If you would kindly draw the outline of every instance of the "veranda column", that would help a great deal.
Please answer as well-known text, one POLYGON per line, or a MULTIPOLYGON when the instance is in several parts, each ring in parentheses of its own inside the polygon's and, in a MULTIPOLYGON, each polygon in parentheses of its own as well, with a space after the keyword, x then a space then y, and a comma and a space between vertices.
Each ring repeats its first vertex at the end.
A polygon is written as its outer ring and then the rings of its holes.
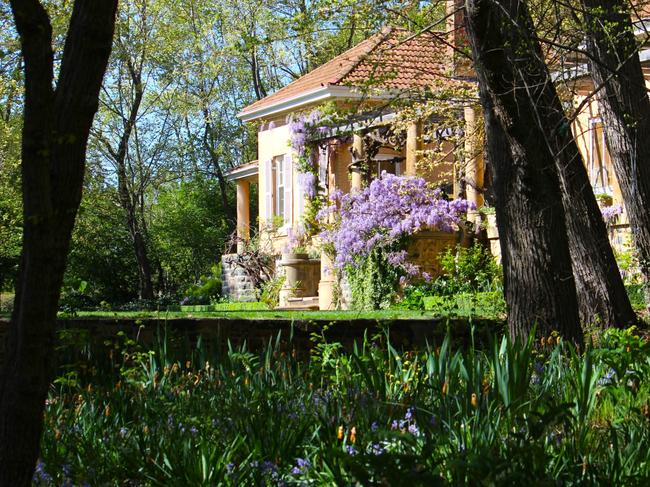
POLYGON ((351 168, 351 192, 354 191, 361 190, 363 186, 364 172, 360 164, 365 158, 365 152, 363 140, 363 135, 355 133, 353 136, 352 157, 353 164, 351 168))
POLYGON ((407 132, 406 147, 406 157, 404 175, 411 176, 416 176, 416 168, 418 156, 418 152, 422 150, 422 123, 419 121, 410 122, 407 132))
POLYGON ((336 304, 334 299, 335 277, 333 263, 329 256, 322 250, 320 261, 320 269, 321 271, 318 289, 319 303, 319 310, 334 310, 336 304))
POLYGON ((478 130, 477 120, 476 122, 477 113, 476 108, 472 106, 467 106, 464 108, 465 128, 465 165, 466 197, 468 201, 476 206, 476 210, 470 210, 468 213, 468 220, 476 225, 481 224, 478 215, 478 209, 484 205, 484 198, 483 194, 484 182, 484 166, 482 146, 482 139, 478 130))
POLYGON ((237 253, 243 253, 245 245, 245 242, 250 239, 250 182, 247 180, 241 179, 236 181, 237 211, 237 235, 238 239, 237 248, 237 253))

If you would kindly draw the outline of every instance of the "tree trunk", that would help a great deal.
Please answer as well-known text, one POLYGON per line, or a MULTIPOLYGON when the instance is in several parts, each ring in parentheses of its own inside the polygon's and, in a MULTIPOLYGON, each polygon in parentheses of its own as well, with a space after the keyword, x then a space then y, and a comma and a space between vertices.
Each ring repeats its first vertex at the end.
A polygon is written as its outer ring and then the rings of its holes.
MULTIPOLYGON (((583 160, 574 140, 538 43, 535 38, 533 23, 524 4, 520 0, 501 2, 500 12, 508 12, 502 16, 503 28, 505 45, 519 47, 501 51, 510 70, 507 76, 515 95, 506 115, 507 120, 521 119, 510 130, 506 129, 512 139, 523 146, 527 146, 528 153, 539 158, 539 164, 554 163, 558 174, 565 215, 567 233, 581 321, 586 324, 608 326, 622 326, 634 323, 636 319, 620 276, 601 213, 591 187, 583 160), (521 125, 522 114, 526 114, 528 118, 526 125, 521 125)), ((499 89, 506 94, 508 86, 502 85, 499 89)))
POLYGON ((504 46, 513 40, 505 37, 512 27, 504 25, 505 17, 493 0, 467 0, 467 27, 484 107, 488 157, 493 169, 495 201, 505 277, 505 286, 510 334, 514 339, 525 340, 536 324, 538 334, 547 335, 556 329, 564 336, 579 343, 582 339, 577 308, 577 300, 561 196, 559 177, 554 161, 538 147, 539 142, 530 137, 528 128, 537 124, 532 113, 518 110, 520 106, 526 106, 527 94, 520 88, 504 46))
POLYGON ((25 96, 22 147, 22 178, 24 215, 23 246, 5 365, 0 376, 0 486, 29 486, 37 459, 42 431, 45 398, 52 378, 56 315, 60 291, 72 229, 80 201, 84 174, 86 145, 91 124, 98 105, 99 91, 111 48, 117 0, 77 0, 74 5, 62 59, 56 91, 52 89, 53 75, 52 31, 47 12, 37 0, 12 0, 11 5, 25 64, 25 96))
POLYGON ((139 289, 139 298, 150 300, 154 297, 151 268, 143 225, 138 217, 136 206, 137 195, 133 195, 129 189, 126 164, 129 141, 135 125, 144 94, 144 90, 139 70, 134 65, 129 58, 127 64, 134 90, 134 97, 128 116, 126 120, 118 149, 114 156, 118 178, 118 195, 120 204, 125 211, 127 218, 126 222, 132 241, 136 260, 138 267, 139 289))
POLYGON ((646 284, 646 304, 650 306, 650 139, 650 103, 628 9, 628 1, 582 0, 585 11, 587 50, 591 57, 591 71, 595 85, 603 88, 597 93, 600 115, 603 121, 607 144, 625 205, 646 284))

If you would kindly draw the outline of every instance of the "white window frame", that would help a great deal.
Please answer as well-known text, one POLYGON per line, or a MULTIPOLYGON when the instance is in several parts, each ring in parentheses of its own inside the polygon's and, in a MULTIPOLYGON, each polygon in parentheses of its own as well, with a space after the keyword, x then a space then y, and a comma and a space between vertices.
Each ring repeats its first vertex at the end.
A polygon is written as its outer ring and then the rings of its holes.
POLYGON ((284 163, 284 155, 273 157, 273 216, 275 217, 279 216, 284 217, 284 211, 285 205, 284 201, 285 195, 285 186, 284 163))

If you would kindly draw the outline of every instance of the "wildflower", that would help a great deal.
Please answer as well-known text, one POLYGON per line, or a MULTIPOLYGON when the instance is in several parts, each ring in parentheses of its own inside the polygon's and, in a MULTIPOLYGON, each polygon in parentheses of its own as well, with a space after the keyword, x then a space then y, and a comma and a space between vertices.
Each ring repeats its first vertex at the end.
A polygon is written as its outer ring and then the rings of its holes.
POLYGON ((58 441, 60 440, 62 435, 60 430, 59 429, 55 429, 55 440, 58 441))
POLYGON ((344 431, 343 426, 339 426, 337 430, 337 438, 339 441, 343 440, 344 435, 344 431))
POLYGON ((372 444, 371 451, 372 454, 377 456, 382 455, 385 451, 383 447, 380 444, 376 443, 374 444, 372 444))
POLYGON ((194 426, 193 425, 190 429, 190 433, 193 435, 196 435, 198 433, 198 429, 194 426))
POLYGON ((121 427, 119 431, 119 433, 122 438, 126 437, 128 433, 128 429, 125 427, 121 427))
POLYGON ((408 427, 408 432, 413 435, 415 436, 419 436, 420 432, 420 431, 416 424, 410 424, 408 427))
POLYGON ((354 445, 348 445, 346 448, 347 453, 352 456, 354 456, 358 453, 354 445))
POLYGON ((447 395, 448 391, 448 383, 445 381, 442 387, 442 395, 445 396, 447 395))
POLYGON ((234 463, 231 462, 226 465, 226 470, 228 474, 232 474, 233 470, 234 472, 235 467, 234 463))
POLYGON ((379 427, 377 422, 373 422, 371 425, 371 431, 375 432, 377 431, 379 427))
POLYGON ((398 428, 398 422, 397 420, 393 420, 391 424, 391 429, 393 430, 397 430, 398 428))
POLYGON ((409 420, 411 420, 413 416, 413 408, 408 408, 405 414, 404 419, 409 420))
POLYGON ((109 417, 111 412, 110 407, 111 406, 107 405, 105 407, 104 413, 105 417, 109 417))
POLYGON ((297 475, 298 475, 307 471, 308 471, 311 466, 311 464, 308 459, 298 458, 296 460, 296 464, 292 469, 292 474, 297 475))
POLYGON ((356 427, 353 426, 350 431, 350 436, 349 434, 350 442, 353 444, 357 443, 356 442, 356 427))
POLYGON ((45 469, 45 465, 41 459, 39 459, 36 466, 33 477, 33 482, 39 484, 42 482, 48 485, 52 480, 52 476, 48 474, 45 469))
POLYGON ((476 408, 478 405, 478 399, 476 393, 472 393, 471 398, 471 404, 473 408, 476 408))

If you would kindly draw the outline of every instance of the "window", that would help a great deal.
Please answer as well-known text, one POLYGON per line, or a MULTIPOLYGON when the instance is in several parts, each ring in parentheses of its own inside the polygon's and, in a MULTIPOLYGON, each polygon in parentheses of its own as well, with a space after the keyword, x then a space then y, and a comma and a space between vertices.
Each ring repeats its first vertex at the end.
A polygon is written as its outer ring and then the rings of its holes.
POLYGON ((293 171, 291 157, 290 155, 280 155, 267 160, 263 163, 264 185, 265 196, 264 197, 264 220, 268 224, 273 224, 280 223, 281 226, 291 225, 292 221, 293 206, 292 193, 292 177, 293 171))
POLYGON ((273 195, 274 203, 274 216, 285 216, 285 185, 284 156, 277 156, 273 159, 274 189, 273 195))
POLYGON ((611 160, 607 148, 604 128, 600 118, 595 118, 590 120, 590 155, 588 163, 588 170, 589 178, 595 192, 600 193, 611 193, 611 177, 612 169, 611 160))

